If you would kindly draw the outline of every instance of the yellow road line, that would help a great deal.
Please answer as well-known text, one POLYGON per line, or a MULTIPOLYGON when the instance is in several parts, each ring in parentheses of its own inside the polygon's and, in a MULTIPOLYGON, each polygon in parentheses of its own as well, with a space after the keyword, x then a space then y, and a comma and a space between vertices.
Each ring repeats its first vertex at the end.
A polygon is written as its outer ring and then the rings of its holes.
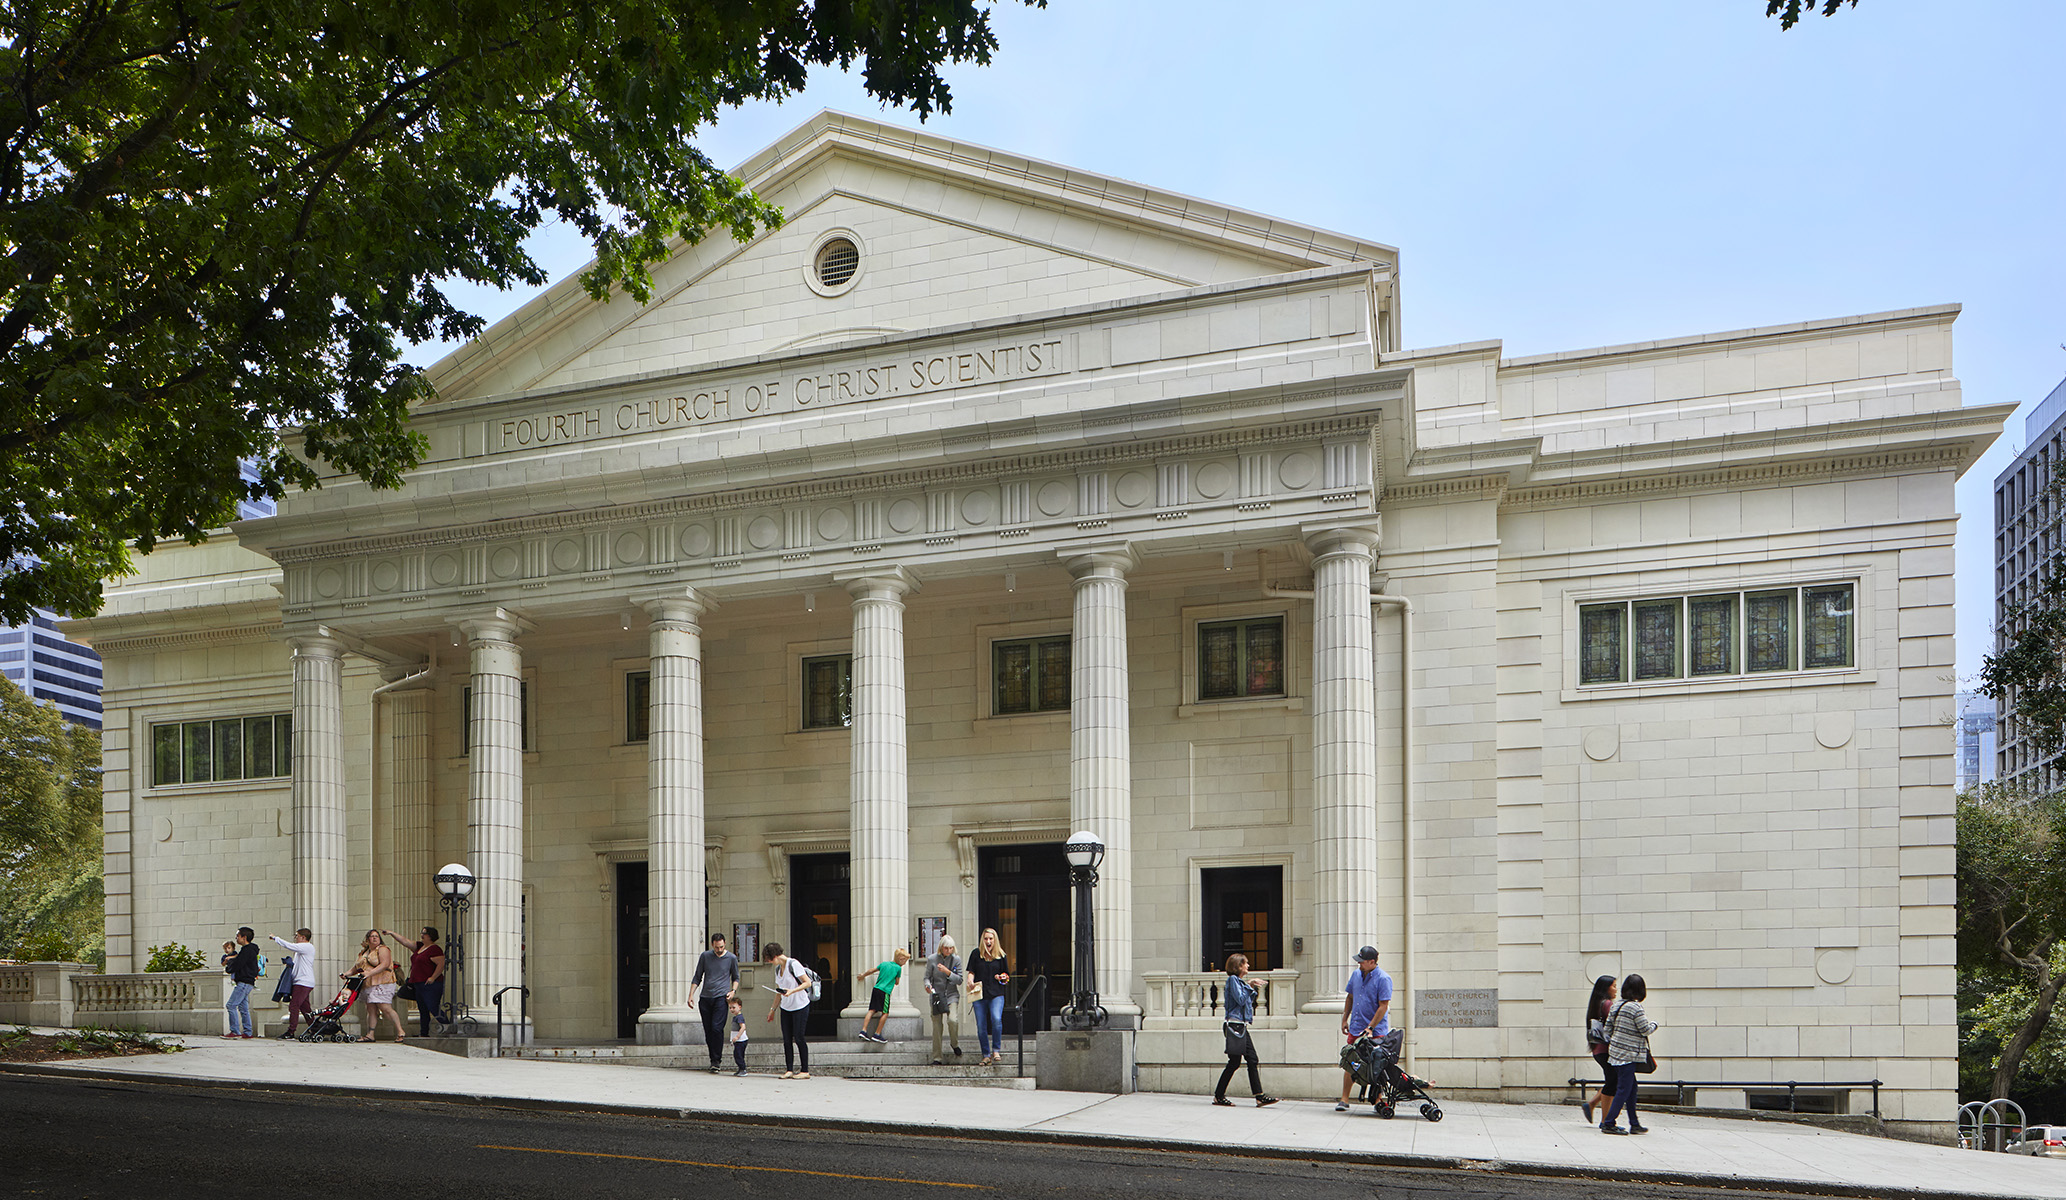
POLYGON ((477 1144, 477 1149, 540 1153, 693 1166, 727 1170, 773 1172, 876 1182, 889 1182, 981 1190, 991 1190, 988 1186, 968 1183, 892 1177, 884 1177, 792 1168, 734 1164, 547 1148, 477 1144))

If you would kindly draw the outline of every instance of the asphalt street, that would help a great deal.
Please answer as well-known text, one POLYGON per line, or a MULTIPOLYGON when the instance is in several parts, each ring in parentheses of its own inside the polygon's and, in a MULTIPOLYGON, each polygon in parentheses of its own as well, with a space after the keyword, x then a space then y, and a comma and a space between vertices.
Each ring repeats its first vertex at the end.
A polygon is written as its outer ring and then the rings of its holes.
POLYGON ((0 1196, 182 1198, 416 1195, 445 1198, 614 1197, 705 1199, 712 1196, 880 1198, 1033 1197, 1209 1197, 1215 1200, 1302 1200, 1526 1197, 1530 1200, 1723 1196, 1752 1200, 1777 1193, 1617 1183, 1467 1170, 1421 1170, 1209 1154, 1115 1150, 939 1137, 838 1134, 765 1125, 497 1109, 438 1102, 357 1100, 185 1087, 0 1076, 0 1196))

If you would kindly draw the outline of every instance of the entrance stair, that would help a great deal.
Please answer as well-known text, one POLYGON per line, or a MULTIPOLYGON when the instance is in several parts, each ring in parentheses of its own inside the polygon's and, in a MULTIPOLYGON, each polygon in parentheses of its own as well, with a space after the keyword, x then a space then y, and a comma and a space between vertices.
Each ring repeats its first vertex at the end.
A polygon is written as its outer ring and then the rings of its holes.
MULTIPOLYGON (((1008 1038, 1002 1063, 991 1067, 978 1066, 973 1041, 965 1042, 963 1058, 956 1060, 949 1049, 941 1066, 931 1065, 930 1040, 879 1044, 857 1041, 811 1041, 810 1055, 812 1075, 959 1086, 1033 1090, 1038 1051, 1030 1035, 1025 1043, 1024 1076, 1019 1074, 1016 1042, 1008 1038)), ((503 1057, 699 1071, 708 1070, 707 1050, 701 1046, 646 1046, 627 1041, 590 1041, 540 1040, 524 1047, 504 1047, 503 1057)), ((747 1068, 753 1075, 779 1075, 784 1068, 780 1036, 754 1039, 748 1043, 747 1068)), ((734 1069, 728 1045, 721 1073, 729 1075, 734 1069)))

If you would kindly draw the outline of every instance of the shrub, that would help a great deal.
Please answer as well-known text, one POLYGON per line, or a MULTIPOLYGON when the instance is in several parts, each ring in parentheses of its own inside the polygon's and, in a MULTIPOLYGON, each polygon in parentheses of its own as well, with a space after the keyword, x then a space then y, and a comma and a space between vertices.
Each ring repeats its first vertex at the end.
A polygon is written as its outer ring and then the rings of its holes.
POLYGON ((175 942, 162 946, 150 947, 149 956, 143 971, 149 973, 190 971, 201 969, 208 965, 203 953, 175 942))

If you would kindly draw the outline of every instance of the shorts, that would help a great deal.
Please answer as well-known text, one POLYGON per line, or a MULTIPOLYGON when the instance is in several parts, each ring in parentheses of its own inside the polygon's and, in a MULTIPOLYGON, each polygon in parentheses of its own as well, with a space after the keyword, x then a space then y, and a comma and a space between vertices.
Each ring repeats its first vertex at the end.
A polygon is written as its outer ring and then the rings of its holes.
POLYGON ((366 989, 365 996, 366 1002, 375 1005, 393 1003, 399 985, 392 983, 387 984, 371 985, 366 989))
POLYGON ((879 989, 871 990, 869 1001, 869 1012, 887 1014, 889 1006, 889 994, 879 989))

